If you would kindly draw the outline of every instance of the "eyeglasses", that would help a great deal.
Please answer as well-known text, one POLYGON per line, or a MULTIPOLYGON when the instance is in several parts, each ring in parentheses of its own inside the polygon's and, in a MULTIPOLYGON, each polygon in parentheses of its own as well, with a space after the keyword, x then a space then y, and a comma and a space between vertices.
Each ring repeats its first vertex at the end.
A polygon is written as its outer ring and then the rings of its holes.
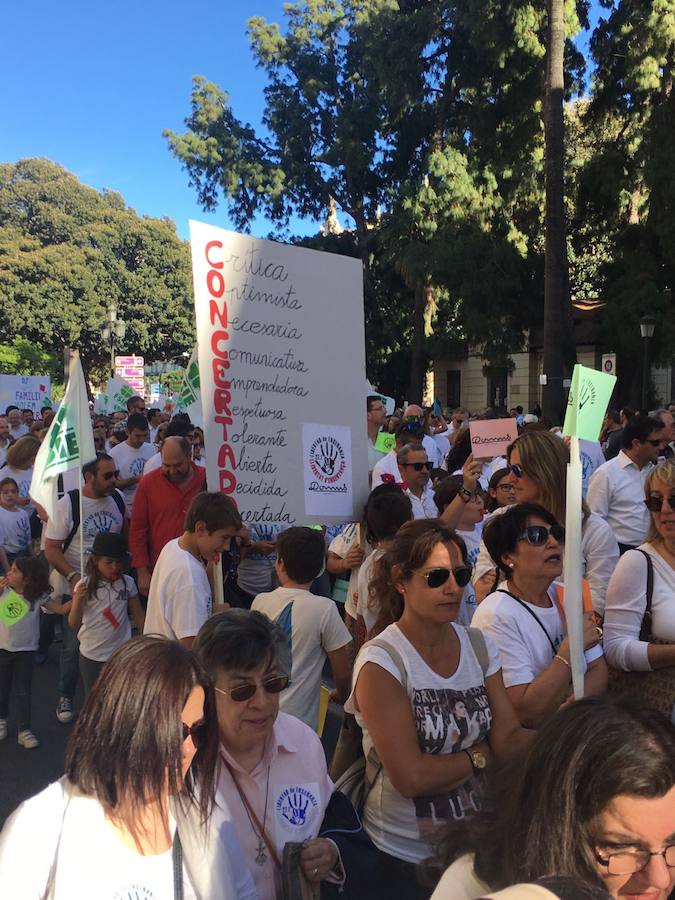
POLYGON ((115 470, 115 471, 108 473, 106 473, 102 475, 103 479, 107 481, 119 478, 120 474, 120 470, 115 470))
POLYGON ((519 539, 524 540, 529 544, 535 546, 544 546, 547 542, 550 535, 559 543, 564 543, 565 531, 562 526, 557 524, 550 527, 540 526, 535 525, 527 527, 524 532, 520 535, 519 539))
POLYGON ((675 494, 672 494, 667 497, 663 497, 656 495, 651 496, 643 502, 651 512, 658 513, 662 511, 664 502, 667 500, 669 508, 675 512, 675 494))
POLYGON ((660 447, 663 443, 662 439, 647 439, 642 443, 647 443, 651 445, 656 448, 660 447))
POLYGON ((624 850, 603 855, 596 849, 594 853, 597 861, 607 868, 609 874, 616 875, 627 875, 636 873, 646 868, 653 856, 662 856, 667 867, 675 867, 675 843, 660 851, 652 852, 645 850, 624 850))
POLYGON ((524 472, 521 466, 517 464, 513 464, 507 463, 506 467, 510 473, 514 475, 518 479, 523 478, 524 472))
POLYGON ((183 742, 187 741, 187 737, 191 737, 195 748, 198 748, 203 742, 208 725, 207 719, 200 719, 200 720, 190 726, 189 726, 182 722, 182 728, 183 742))
POLYGON ((461 566, 453 569, 442 567, 432 569, 425 573, 417 572, 412 573, 426 580, 428 587, 433 588, 437 588, 445 584, 452 574, 454 579, 459 587, 464 587, 469 583, 473 569, 467 566, 461 566))
POLYGON ((386 408, 382 405, 378 406, 375 406, 370 408, 369 412, 376 411, 385 411, 386 408))
POLYGON ((515 491, 514 485, 508 482, 500 484, 496 486, 497 489, 501 489, 507 492, 511 493, 515 491))
MULTIPOLYGON (((215 687, 216 691, 222 694, 230 696, 235 702, 244 702, 251 699, 256 693, 258 688, 258 683, 249 683, 230 689, 223 689, 215 687)), ((271 694, 277 694, 283 691, 289 684, 289 675, 279 675, 262 681, 262 686, 265 692, 271 694)))
POLYGON ((418 462, 414 463, 402 464, 404 468, 405 467, 412 467, 417 473, 425 469, 430 472, 434 467, 433 462, 428 461, 426 462, 418 462))

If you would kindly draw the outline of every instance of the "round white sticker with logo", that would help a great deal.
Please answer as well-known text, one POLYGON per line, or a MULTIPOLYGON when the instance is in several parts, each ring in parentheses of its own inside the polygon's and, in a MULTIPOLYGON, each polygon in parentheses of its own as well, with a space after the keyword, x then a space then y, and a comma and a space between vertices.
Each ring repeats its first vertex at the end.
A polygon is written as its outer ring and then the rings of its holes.
POLYGON ((284 841, 292 840, 296 841, 314 837, 318 830, 321 819, 319 803, 319 788, 317 783, 300 784, 275 786, 275 797, 274 806, 277 829, 283 836, 284 841))

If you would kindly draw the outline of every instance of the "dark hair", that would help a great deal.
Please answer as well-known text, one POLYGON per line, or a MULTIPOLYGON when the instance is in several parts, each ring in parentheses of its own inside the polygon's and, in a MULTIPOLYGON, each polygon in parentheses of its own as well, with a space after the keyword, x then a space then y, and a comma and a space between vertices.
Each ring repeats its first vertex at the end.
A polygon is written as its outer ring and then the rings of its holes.
POLYGON ((324 538, 321 532, 311 528, 302 527, 292 527, 280 533, 277 539, 277 551, 278 559, 283 562, 288 576, 294 583, 303 584, 313 581, 319 574, 325 562, 326 551, 324 538))
POLYGON ((85 464, 82 468, 82 475, 86 482, 86 475, 90 474, 95 477, 98 473, 99 464, 103 461, 113 461, 113 458, 108 453, 100 451, 96 455, 95 459, 85 464))
POLYGON ((620 414, 618 410, 611 408, 606 411, 606 418, 608 419, 616 424, 620 424, 620 414))
POLYGON ((33 609, 35 601, 45 594, 51 593, 53 589, 49 582, 49 567, 42 557, 19 556, 14 559, 14 564, 22 575, 24 579, 24 586, 21 594, 33 609))
POLYGON ((620 413, 629 421, 635 414, 634 410, 626 406, 620 408, 620 413))
POLYGON ((603 887, 592 849, 598 836, 594 831, 599 816, 617 796, 626 795, 650 799, 663 797, 675 784, 675 727, 663 714, 604 696, 584 698, 557 713, 542 727, 526 755, 513 756, 505 766, 493 766, 488 775, 488 789, 481 812, 448 828, 438 851, 444 866, 467 853, 474 854, 474 869, 478 877, 495 889, 549 875, 576 877, 587 884, 603 887))
MULTIPOLYGON (((87 599, 94 598, 101 583, 101 577, 97 567, 98 560, 102 558, 105 554, 98 554, 93 552, 86 558, 85 569, 85 573, 87 580, 86 593, 87 599)), ((122 535, 118 536, 126 543, 122 535)), ((127 561, 123 560, 123 565, 127 561)))
POLYGON ((127 434, 134 429, 146 432, 148 431, 149 427, 148 421, 144 415, 140 413, 135 413, 128 416, 126 428, 127 434))
POLYGON ((18 485, 15 479, 9 477, 5 477, 0 480, 0 492, 4 486, 8 484, 12 484, 18 491, 18 485))
POLYGON ((165 434, 165 438, 174 436, 175 437, 182 437, 184 438, 193 431, 194 427, 188 417, 180 418, 174 417, 168 424, 165 434))
POLYGON ((488 485, 488 489, 486 501, 486 507, 489 513, 500 507, 496 499, 489 494, 490 490, 496 490, 501 480, 509 475, 509 470, 506 466, 495 471, 491 477, 488 485))
POLYGON ((221 529, 232 528, 238 531, 242 526, 242 521, 239 512, 231 499, 221 492, 203 492, 196 495, 191 502, 186 514, 184 529, 189 532, 195 532, 197 522, 203 522, 209 534, 221 529))
POLYGON ((384 406, 384 404, 381 395, 372 394, 367 396, 366 400, 367 408, 367 412, 370 412, 372 404, 376 402, 382 402, 384 406))
POLYGON ((559 524, 554 515, 539 504, 531 503, 519 503, 508 507, 504 513, 492 517, 486 524, 483 530, 483 540, 491 558, 502 573, 510 578, 511 570, 502 560, 502 556, 515 550, 519 539, 527 526, 527 519, 535 516, 542 519, 550 526, 559 524))
POLYGON ((378 633, 401 617, 404 610, 404 599, 396 587, 396 582, 410 579, 414 571, 423 565, 437 544, 451 542, 457 546, 465 564, 468 558, 465 543, 455 532, 446 527, 440 519, 419 519, 406 522, 398 530, 390 548, 373 566, 373 573, 369 586, 368 605, 374 610, 378 610, 379 616, 373 632, 378 633))
POLYGON ((131 404, 135 404, 136 402, 140 400, 144 405, 144 401, 143 398, 138 395, 133 395, 133 396, 127 399, 126 404, 127 410, 129 410, 131 404))
POLYGON ((446 459, 446 465, 447 469, 450 474, 463 467, 471 453, 471 439, 468 427, 460 435, 448 453, 446 459))
POLYGON ((418 422, 412 421, 410 422, 403 422, 397 426, 395 434, 397 441, 403 445, 410 443, 421 441, 424 434, 423 425, 418 422))
POLYGON ((149 422, 151 420, 162 413, 162 410, 158 408, 151 408, 147 410, 147 418, 149 422))
POLYGON ((635 415, 628 421, 624 427, 621 440, 623 450, 631 449, 633 440, 637 439, 639 442, 644 443, 652 432, 657 431, 661 431, 664 427, 663 422, 658 418, 642 415, 635 415))
POLYGON ((270 666, 276 664, 287 674, 290 670, 290 659, 288 651, 288 641, 281 627, 261 612, 244 609, 233 608, 209 618, 200 629, 193 646, 193 651, 214 682, 220 670, 246 672, 257 669, 264 665, 270 666))
POLYGON ((410 499, 398 486, 391 484, 382 484, 375 488, 368 497, 364 512, 364 517, 366 525, 366 540, 371 544, 393 538, 401 526, 412 518, 412 505, 410 499))
POLYGON ((450 503, 454 500, 463 484, 463 475, 449 475, 438 484, 434 492, 434 501, 440 515, 450 503))
POLYGON ((192 801, 196 800, 198 784, 198 801, 204 821, 212 806, 215 773, 218 756, 218 737, 212 684, 195 656, 179 643, 157 636, 143 636, 131 639, 112 655, 86 699, 68 743, 66 752, 65 773, 70 782, 86 794, 97 798, 106 809, 125 815, 124 822, 133 835, 139 807, 164 797, 168 785, 169 795, 185 794, 192 801), (181 712, 192 690, 201 685, 205 694, 204 710, 207 726, 185 781, 181 780, 182 744, 181 712))
POLYGON ((10 412, 14 410, 20 411, 18 407, 15 405, 8 405, 6 408, 5 412, 5 416, 9 415, 10 412))

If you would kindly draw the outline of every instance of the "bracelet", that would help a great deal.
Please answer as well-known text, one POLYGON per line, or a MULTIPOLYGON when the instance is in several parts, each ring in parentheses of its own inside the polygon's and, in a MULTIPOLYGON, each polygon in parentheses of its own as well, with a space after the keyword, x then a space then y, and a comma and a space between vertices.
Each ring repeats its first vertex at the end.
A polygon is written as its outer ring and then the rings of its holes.
POLYGON ((556 654, 554 658, 555 659, 559 660, 565 664, 570 670, 571 668, 570 662, 560 655, 556 654))
POLYGON ((65 577, 68 582, 72 579, 73 576, 79 576, 79 572, 75 570, 71 570, 65 577))

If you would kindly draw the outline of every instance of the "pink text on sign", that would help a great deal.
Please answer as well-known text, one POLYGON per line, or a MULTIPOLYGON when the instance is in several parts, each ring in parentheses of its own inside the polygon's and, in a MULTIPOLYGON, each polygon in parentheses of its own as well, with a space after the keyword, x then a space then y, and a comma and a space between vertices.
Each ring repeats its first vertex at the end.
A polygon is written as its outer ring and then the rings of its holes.
POLYGON ((470 437, 473 456, 477 459, 485 459, 505 455, 507 447, 518 437, 517 421, 513 418, 509 419, 483 420, 470 422, 470 437))

